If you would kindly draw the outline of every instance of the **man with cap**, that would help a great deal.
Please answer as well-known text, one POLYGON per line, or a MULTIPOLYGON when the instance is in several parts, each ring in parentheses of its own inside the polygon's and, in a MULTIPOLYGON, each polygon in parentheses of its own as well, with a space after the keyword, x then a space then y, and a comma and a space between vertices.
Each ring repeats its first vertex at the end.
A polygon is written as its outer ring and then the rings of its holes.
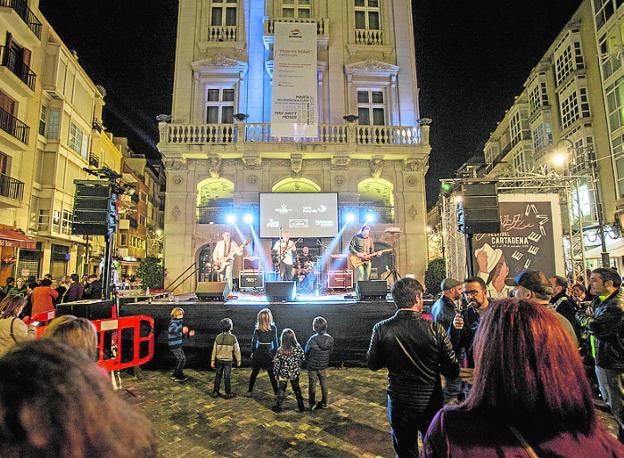
POLYGON ((574 329, 569 321, 562 314, 558 313, 550 302, 553 292, 551 284, 544 272, 532 270, 526 270, 521 272, 513 279, 508 281, 508 285, 515 287, 514 295, 516 298, 526 300, 544 306, 553 313, 563 326, 570 336, 575 346, 578 346, 578 340, 574 329))
POLYGON ((432 316, 434 321, 440 323, 446 331, 452 322, 456 311, 456 303, 461 297, 461 287, 462 283, 452 278, 445 278, 441 283, 440 287, 442 292, 440 297, 435 301, 432 307, 432 316))
MULTIPOLYGON (((432 307, 432 313, 433 321, 441 324, 444 329, 448 330, 455 316, 457 308, 456 303, 461 297, 461 287, 462 283, 452 278, 445 278, 441 283, 440 287, 442 292, 440 296, 435 302, 432 307)), ((443 390, 444 402, 445 404, 456 400, 461 392, 461 376, 453 379, 447 378, 445 386, 443 390)))

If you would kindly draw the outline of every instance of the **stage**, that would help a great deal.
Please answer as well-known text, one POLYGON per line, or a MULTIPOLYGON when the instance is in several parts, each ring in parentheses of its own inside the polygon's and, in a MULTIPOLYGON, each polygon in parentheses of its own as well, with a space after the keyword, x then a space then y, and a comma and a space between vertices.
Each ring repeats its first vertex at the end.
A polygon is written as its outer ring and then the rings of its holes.
POLYGON ((145 314, 155 318, 155 356, 147 367, 172 367, 173 361, 167 343, 167 331, 170 319, 170 312, 173 307, 180 306, 185 310, 184 325, 196 331, 196 335, 185 340, 184 348, 187 358, 187 366, 205 368, 209 367, 213 341, 219 331, 218 327, 220 320, 227 317, 232 319, 234 324, 233 334, 237 336, 243 356, 243 366, 250 363, 251 341, 257 313, 264 307, 270 307, 280 334, 285 327, 293 328, 302 347, 313 333, 312 324, 314 317, 321 315, 328 320, 328 333, 334 337, 335 345, 331 361, 331 365, 342 365, 361 366, 366 364, 366 355, 374 323, 394 315, 396 308, 391 300, 359 301, 349 294, 339 293, 318 296, 298 296, 297 300, 288 302, 272 302, 262 294, 238 294, 238 299, 225 302, 203 302, 188 300, 181 300, 177 302, 160 301, 120 304, 120 316, 145 314))

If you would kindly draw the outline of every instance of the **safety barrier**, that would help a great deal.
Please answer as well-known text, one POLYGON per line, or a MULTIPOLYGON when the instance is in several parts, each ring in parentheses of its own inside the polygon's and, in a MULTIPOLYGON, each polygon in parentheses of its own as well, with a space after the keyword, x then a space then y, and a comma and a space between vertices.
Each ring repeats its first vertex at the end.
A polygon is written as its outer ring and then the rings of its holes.
MULTIPOLYGON (((117 317, 116 307, 112 307, 112 318, 96 320, 91 320, 95 327, 98 334, 98 358, 97 365, 109 372, 118 371, 128 368, 142 365, 150 361, 154 354, 154 321, 153 317, 142 315, 122 317, 117 317), (142 330, 147 331, 142 335, 142 330)), ((36 337, 39 338, 56 315, 56 311, 50 311, 37 314, 24 320, 26 324, 38 322, 36 329, 36 337)))

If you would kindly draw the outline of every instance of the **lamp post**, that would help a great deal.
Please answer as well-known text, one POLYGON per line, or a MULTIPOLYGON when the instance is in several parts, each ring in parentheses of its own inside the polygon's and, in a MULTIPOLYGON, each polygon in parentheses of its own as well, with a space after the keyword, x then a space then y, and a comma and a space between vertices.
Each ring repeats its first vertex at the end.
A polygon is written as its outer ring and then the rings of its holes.
MULTIPOLYGON (((563 142, 567 142, 572 150, 574 155, 571 161, 568 161, 571 165, 576 165, 576 159, 579 155, 579 152, 585 152, 587 156, 585 160, 589 162, 591 183, 594 190, 594 201, 595 201, 598 226, 598 234, 600 238, 601 246, 601 260, 602 266, 608 268, 610 265, 610 259, 606 244, 606 236, 601 195, 599 187, 598 175, 596 162, 593 156, 593 148, 590 146, 584 146, 578 147, 569 139, 563 138, 559 140, 558 145, 563 142)), ((566 161, 563 155, 556 156, 556 162, 563 165, 566 161)))

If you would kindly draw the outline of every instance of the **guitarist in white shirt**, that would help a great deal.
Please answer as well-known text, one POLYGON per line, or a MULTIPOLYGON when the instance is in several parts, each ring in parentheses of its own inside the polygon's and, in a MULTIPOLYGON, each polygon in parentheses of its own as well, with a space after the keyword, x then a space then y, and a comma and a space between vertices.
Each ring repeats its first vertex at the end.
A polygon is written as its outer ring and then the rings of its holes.
POLYGON ((236 242, 231 240, 231 233, 225 230, 222 234, 222 240, 218 241, 213 251, 212 255, 214 268, 218 270, 222 267, 222 263, 227 263, 225 269, 219 273, 219 281, 226 281, 226 288, 224 292, 225 298, 229 297, 233 287, 233 281, 232 277, 233 267, 233 262, 229 255, 237 255, 239 256, 243 254, 243 247, 240 247, 236 242))
POLYGON ((287 231, 282 231, 282 238, 274 244, 273 249, 277 258, 279 269, 280 281, 292 281, 293 275, 293 266, 295 259, 296 247, 295 242, 289 240, 291 234, 287 231))
POLYGON ((355 267, 356 275, 356 281, 368 281, 370 277, 372 266, 371 262, 367 258, 371 255, 375 255, 374 248, 374 243, 370 235, 370 228, 368 225, 364 225, 357 234, 352 237, 349 247, 350 253, 363 260, 367 259, 367 262, 363 262, 355 267))

